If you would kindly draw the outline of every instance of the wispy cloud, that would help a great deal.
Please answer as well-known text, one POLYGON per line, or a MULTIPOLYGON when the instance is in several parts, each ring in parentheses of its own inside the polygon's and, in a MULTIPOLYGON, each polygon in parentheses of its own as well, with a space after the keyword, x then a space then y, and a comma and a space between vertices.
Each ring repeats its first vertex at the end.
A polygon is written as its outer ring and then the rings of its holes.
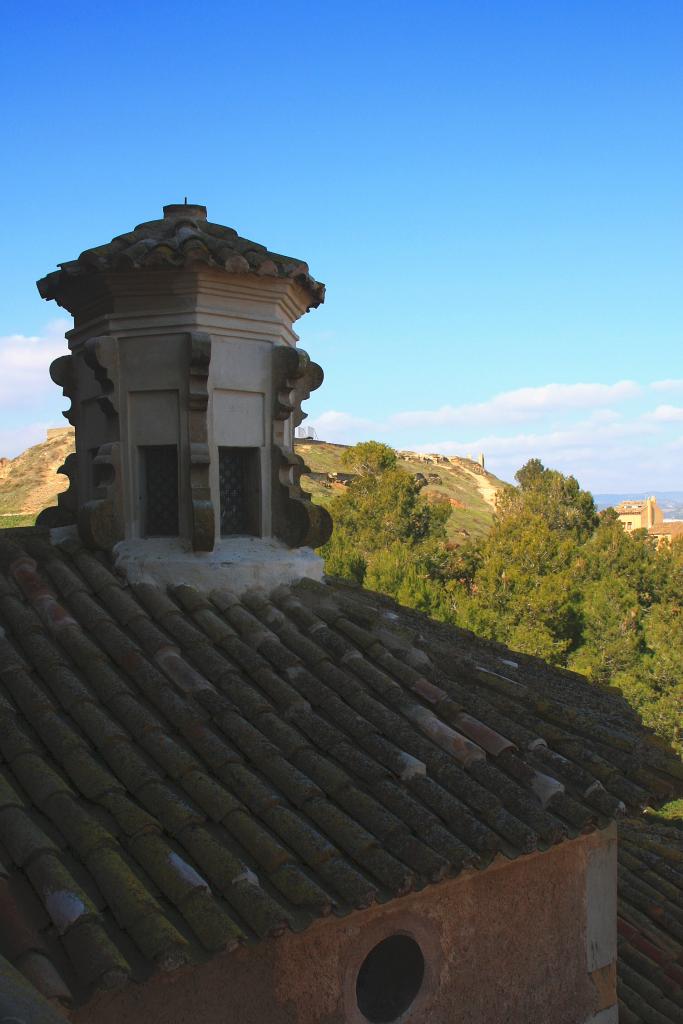
POLYGON ((683 407, 665 404, 657 406, 652 412, 646 414, 646 418, 662 423, 683 422, 683 407))
POLYGON ((653 382, 650 384, 650 388, 655 391, 662 392, 676 392, 683 391, 683 379, 666 379, 659 381, 653 382))
POLYGON ((583 483, 600 491, 649 487, 675 488, 683 474, 678 426, 683 422, 683 407, 670 404, 653 405, 653 392, 675 389, 673 381, 642 384, 630 380, 609 384, 548 385, 507 391, 482 402, 424 410, 407 410, 391 414, 382 419, 364 419, 336 410, 312 419, 322 438, 350 443, 373 437, 403 448, 452 454, 485 453, 488 467, 507 480, 530 458, 539 457, 548 465, 576 474, 583 483))
POLYGON ((389 425, 401 427, 453 426, 492 422, 523 422, 554 413, 608 406, 638 397, 642 392, 642 387, 635 382, 626 380, 611 384, 590 383, 564 384, 553 383, 537 387, 521 388, 501 393, 484 402, 442 407, 435 410, 422 410, 401 412, 390 417, 389 425))
POLYGON ((60 319, 50 322, 40 335, 28 336, 20 334, 0 336, 0 402, 4 408, 25 405, 35 399, 37 394, 57 390, 49 375, 49 366, 53 359, 62 354, 66 354, 68 350, 64 335, 71 325, 69 321, 60 319))
POLYGON ((360 432, 365 432, 383 428, 375 420, 354 416, 350 414, 334 410, 329 410, 317 416, 311 423, 322 436, 333 436, 341 440, 349 436, 355 436, 360 432))
POLYGON ((546 431, 520 432, 509 435, 489 433, 464 441, 459 439, 418 445, 418 450, 446 454, 485 453, 488 468, 504 479, 512 479, 516 470, 531 458, 539 458, 547 465, 578 477, 582 484, 600 491, 640 488, 650 482, 654 485, 672 487, 680 471, 676 468, 680 460, 675 443, 662 442, 656 425, 639 418, 608 420, 598 414, 564 429, 550 429, 546 431))
POLYGON ((12 458, 28 448, 45 440, 47 428, 56 426, 55 422, 33 422, 22 426, 10 428, 0 425, 0 457, 12 458))

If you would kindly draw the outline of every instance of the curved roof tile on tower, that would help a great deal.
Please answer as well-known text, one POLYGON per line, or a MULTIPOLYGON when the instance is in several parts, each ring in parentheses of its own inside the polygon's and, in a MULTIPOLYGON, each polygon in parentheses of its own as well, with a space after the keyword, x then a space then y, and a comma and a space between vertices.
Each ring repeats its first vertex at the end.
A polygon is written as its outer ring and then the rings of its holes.
POLYGON ((110 271, 124 271, 148 269, 189 268, 204 265, 233 274, 250 274, 295 280, 310 296, 309 310, 324 302, 325 286, 310 275, 306 262, 269 251, 265 246, 239 236, 234 229, 209 222, 205 206, 176 204, 164 206, 164 218, 140 224, 131 231, 116 237, 106 244, 85 250, 77 259, 60 264, 60 270, 51 273, 37 283, 43 299, 54 299, 61 304, 63 290, 74 278, 110 271))

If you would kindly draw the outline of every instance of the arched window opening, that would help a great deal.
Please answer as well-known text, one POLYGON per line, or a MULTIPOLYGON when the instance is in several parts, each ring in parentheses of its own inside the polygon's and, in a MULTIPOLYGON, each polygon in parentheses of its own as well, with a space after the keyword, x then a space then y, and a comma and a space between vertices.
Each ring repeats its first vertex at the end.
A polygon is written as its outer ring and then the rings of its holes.
POLYGON ((424 976, 425 964, 422 952, 416 941, 407 935, 397 934, 384 939, 370 951, 360 968, 356 983, 356 994, 358 1007, 367 1020, 373 1024, 388 1024, 398 1019, 410 1006, 421 988, 424 976))

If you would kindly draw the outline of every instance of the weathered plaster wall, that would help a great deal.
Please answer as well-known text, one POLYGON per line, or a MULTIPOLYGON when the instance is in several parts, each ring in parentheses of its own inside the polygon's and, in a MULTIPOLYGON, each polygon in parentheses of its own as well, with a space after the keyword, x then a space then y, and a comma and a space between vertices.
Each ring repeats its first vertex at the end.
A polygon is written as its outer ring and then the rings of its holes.
POLYGON ((378 942, 397 931, 410 934, 420 943, 426 960, 426 976, 420 993, 401 1021, 412 1024, 578 1024, 615 1022, 616 890, 615 833, 612 829, 561 845, 544 854, 498 864, 483 873, 474 872, 389 904, 341 919, 327 918, 303 933, 223 955, 205 965, 156 978, 143 986, 132 986, 118 994, 102 995, 73 1015, 77 1024, 118 1024, 123 1021, 154 1024, 363 1024, 355 999, 356 973, 366 954, 378 942))

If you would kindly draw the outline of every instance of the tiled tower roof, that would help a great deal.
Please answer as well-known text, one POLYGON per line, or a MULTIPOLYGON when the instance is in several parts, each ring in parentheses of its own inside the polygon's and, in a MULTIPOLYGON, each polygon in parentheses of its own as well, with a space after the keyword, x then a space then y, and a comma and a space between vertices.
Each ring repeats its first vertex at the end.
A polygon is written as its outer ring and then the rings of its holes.
POLYGON ((324 301, 325 286, 312 277, 305 262, 269 251, 265 246, 239 236, 234 229, 209 222, 204 206, 179 204, 164 207, 164 218, 142 223, 133 230, 112 239, 109 243, 86 250, 75 260, 60 264, 60 270, 49 274, 37 283, 43 299, 54 299, 63 306, 65 291, 74 279, 109 271, 197 267, 203 265, 223 270, 231 274, 251 274, 292 279, 310 294, 310 308, 316 307, 324 301))

